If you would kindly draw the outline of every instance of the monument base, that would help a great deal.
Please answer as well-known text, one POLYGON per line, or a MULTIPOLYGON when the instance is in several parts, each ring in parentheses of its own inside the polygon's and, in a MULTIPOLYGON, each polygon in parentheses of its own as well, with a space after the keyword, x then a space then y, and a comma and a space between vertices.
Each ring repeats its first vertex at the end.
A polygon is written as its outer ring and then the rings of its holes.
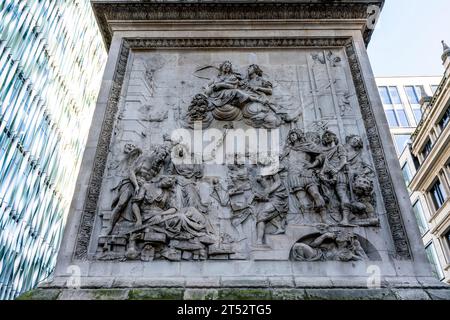
POLYGON ((95 0, 91 1, 109 52, 109 57, 55 271, 53 281, 21 297, 27 299, 335 299, 345 300, 376 299, 450 299, 450 290, 434 278, 421 239, 366 49, 373 27, 373 17, 383 8, 384 0, 297 0, 276 2, 272 0, 224 1, 173 0, 149 1, 95 0))
MULTIPOLYGON (((368 288, 366 283, 351 281, 342 281, 343 285, 333 285, 333 283, 315 283, 310 280, 295 283, 294 279, 291 284, 278 285, 275 283, 264 286, 255 282, 253 286, 250 280, 246 287, 220 287, 211 285, 207 287, 186 286, 166 283, 166 286, 146 285, 144 280, 142 286, 136 285, 132 287, 122 287, 118 285, 107 287, 95 286, 73 289, 65 287, 59 287, 52 283, 46 284, 19 297, 18 300, 450 300, 450 287, 433 279, 422 282, 416 279, 399 280, 403 282, 384 283, 378 288, 368 288)), ((165 285, 163 280, 160 285, 165 285)))

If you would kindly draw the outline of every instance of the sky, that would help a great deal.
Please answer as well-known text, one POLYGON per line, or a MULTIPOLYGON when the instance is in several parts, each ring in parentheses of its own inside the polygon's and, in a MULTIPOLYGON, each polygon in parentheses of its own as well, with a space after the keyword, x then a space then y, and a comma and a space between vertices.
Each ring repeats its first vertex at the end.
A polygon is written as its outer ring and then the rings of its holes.
POLYGON ((445 40, 450 46, 450 0, 386 0, 385 5, 368 48, 368 52, 372 63, 372 67, 376 77, 403 76, 442 76, 444 71, 441 58, 443 52, 441 40, 445 40))

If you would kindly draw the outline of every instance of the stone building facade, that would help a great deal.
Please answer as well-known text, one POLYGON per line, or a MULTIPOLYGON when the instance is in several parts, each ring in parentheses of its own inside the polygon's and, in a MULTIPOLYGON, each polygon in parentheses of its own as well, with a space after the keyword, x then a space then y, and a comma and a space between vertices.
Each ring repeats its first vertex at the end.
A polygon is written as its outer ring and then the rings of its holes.
POLYGON ((405 183, 410 194, 410 198, 413 208, 414 215, 417 221, 424 245, 427 251, 427 255, 433 267, 435 276, 440 280, 445 280, 443 271, 445 266, 441 264, 443 253, 438 254, 440 248, 436 244, 436 239, 430 231, 430 227, 428 221, 431 216, 430 210, 421 192, 415 192, 410 188, 410 184, 420 166, 419 162, 411 152, 411 135, 416 131, 417 125, 421 122, 423 114, 421 102, 423 97, 433 96, 437 90, 443 77, 431 76, 410 76, 406 77, 376 77, 378 87, 388 121, 392 136, 397 152, 405 183))
POLYGON ((444 51, 442 58, 445 69, 445 73, 434 95, 422 98, 422 108, 425 115, 413 135, 411 151, 415 159, 420 165, 410 184, 411 190, 419 194, 425 209, 424 213, 428 224, 424 231, 427 235, 428 242, 426 243, 428 256, 437 263, 434 272, 438 278, 450 283, 450 212, 448 196, 450 192, 449 167, 450 150, 448 143, 450 136, 448 125, 450 117, 450 72, 450 48, 443 42, 444 51))

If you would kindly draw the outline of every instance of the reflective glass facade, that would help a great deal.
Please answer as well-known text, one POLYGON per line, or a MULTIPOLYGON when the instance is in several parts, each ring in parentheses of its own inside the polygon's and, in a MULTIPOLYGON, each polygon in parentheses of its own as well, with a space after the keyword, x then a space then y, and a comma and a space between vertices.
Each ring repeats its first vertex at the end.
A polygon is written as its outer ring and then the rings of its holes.
POLYGON ((0 299, 11 299, 28 290, 49 276, 53 269, 73 191, 106 60, 106 53, 88 0, 0 0, 0 299))

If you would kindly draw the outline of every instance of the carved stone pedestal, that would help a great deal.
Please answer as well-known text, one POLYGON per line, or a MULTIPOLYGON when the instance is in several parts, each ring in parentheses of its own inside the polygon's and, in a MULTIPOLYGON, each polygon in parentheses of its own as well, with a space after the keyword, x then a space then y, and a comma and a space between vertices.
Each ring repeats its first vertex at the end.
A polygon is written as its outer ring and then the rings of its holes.
POLYGON ((424 299, 449 298, 448 288, 433 278, 420 238, 367 54, 366 47, 383 1, 346 0, 342 1, 107 1, 91 1, 110 54, 53 281, 24 297, 62 299, 254 298, 259 299, 424 299))

